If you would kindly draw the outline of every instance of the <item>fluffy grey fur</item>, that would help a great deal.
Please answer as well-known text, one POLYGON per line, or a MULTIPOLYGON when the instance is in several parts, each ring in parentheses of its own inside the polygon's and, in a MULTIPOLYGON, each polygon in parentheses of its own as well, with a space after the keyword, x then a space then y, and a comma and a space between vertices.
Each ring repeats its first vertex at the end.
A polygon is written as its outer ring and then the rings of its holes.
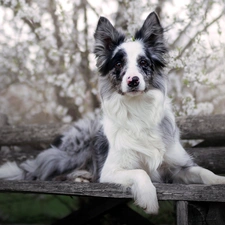
POLYGON ((74 180, 78 177, 83 177, 93 182, 98 181, 101 168, 107 155, 108 147, 108 142, 102 131, 102 126, 100 122, 100 116, 93 114, 89 114, 88 116, 72 124, 69 130, 60 135, 52 144, 50 148, 40 153, 35 159, 26 161, 19 165, 8 163, 9 167, 4 167, 0 168, 0 179, 21 180, 21 179, 28 180, 50 180, 54 179, 67 180, 74 180), (13 165, 14 169, 10 174, 6 173, 6 169, 10 170, 13 165), (79 171, 83 171, 83 173, 77 172, 79 171))

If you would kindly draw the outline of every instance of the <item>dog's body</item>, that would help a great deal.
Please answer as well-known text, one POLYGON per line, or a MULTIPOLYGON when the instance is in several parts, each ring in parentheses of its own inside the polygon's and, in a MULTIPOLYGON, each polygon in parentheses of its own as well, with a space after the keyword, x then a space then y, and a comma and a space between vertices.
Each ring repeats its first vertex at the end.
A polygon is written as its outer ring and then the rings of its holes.
POLYGON ((167 51, 163 40, 163 29, 155 13, 151 13, 145 21, 141 29, 137 31, 132 41, 125 41, 125 36, 117 31, 106 18, 100 18, 95 34, 95 53, 100 74, 99 81, 99 91, 101 99, 103 115, 101 120, 94 117, 79 121, 67 132, 56 141, 51 148, 40 154, 36 159, 25 162, 18 167, 14 164, 7 164, 0 168, 0 179, 38 179, 45 180, 67 173, 64 178, 71 179, 81 176, 94 181, 117 183, 130 188, 138 205, 145 209, 147 213, 158 213, 158 204, 155 187, 152 182, 182 182, 186 183, 225 184, 225 178, 214 174, 210 171, 196 165, 180 144, 179 131, 176 125, 174 116, 171 109, 171 103, 167 96, 167 80, 163 72, 165 64, 164 55, 167 51))

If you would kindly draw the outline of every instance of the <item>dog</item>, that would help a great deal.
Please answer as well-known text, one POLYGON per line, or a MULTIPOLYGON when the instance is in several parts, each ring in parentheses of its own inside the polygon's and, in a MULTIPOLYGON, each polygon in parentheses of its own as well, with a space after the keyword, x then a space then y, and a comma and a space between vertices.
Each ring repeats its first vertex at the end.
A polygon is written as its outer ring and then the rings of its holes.
POLYGON ((149 214, 157 214, 159 208, 156 191, 153 182, 172 182, 214 184, 225 184, 225 177, 216 175, 212 172, 197 165, 189 154, 185 151, 180 142, 179 130, 176 125, 170 100, 167 96, 167 78, 163 71, 166 64, 165 57, 167 49, 164 39, 164 30, 156 14, 152 11, 146 19, 140 29, 134 35, 133 39, 126 39, 125 35, 119 31, 105 17, 100 17, 94 36, 95 40, 94 53, 96 57, 99 74, 99 93, 101 101, 102 113, 94 113, 74 123, 71 128, 56 139, 49 148, 41 153, 34 159, 26 161, 19 165, 14 162, 4 164, 0 169, 0 179, 17 180, 21 179, 32 180, 50 180, 54 179, 80 181, 116 183, 131 189, 135 202, 149 214))

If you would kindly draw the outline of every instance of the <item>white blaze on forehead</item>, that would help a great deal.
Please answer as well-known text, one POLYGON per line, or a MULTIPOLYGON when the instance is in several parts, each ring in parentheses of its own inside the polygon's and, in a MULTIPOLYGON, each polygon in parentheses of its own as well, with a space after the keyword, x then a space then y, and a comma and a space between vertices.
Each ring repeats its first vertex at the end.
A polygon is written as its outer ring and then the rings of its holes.
POLYGON ((116 48, 112 57, 121 49, 122 49, 126 52, 128 59, 128 61, 132 61, 132 62, 136 61, 136 60, 139 55, 143 55, 145 54, 144 51, 143 45, 141 41, 135 40, 137 41, 133 41, 125 42, 120 45, 116 48))
POLYGON ((143 44, 139 41, 135 41, 131 42, 126 42, 120 45, 117 50, 122 49, 126 52, 126 65, 127 69, 125 74, 122 80, 121 86, 122 90, 122 92, 126 93, 127 92, 129 88, 128 89, 127 81, 128 77, 132 77, 137 76, 139 79, 139 83, 138 90, 140 91, 144 91, 145 89, 145 82, 143 78, 143 76, 139 71, 138 65, 137 61, 138 57, 146 55, 145 54, 143 44))
POLYGON ((141 55, 145 55, 143 45, 141 42, 142 41, 133 41, 129 42, 125 42, 122 44, 120 46, 121 49, 124 49, 127 54, 128 62, 129 64, 129 62, 133 64, 137 61, 137 57, 141 55))

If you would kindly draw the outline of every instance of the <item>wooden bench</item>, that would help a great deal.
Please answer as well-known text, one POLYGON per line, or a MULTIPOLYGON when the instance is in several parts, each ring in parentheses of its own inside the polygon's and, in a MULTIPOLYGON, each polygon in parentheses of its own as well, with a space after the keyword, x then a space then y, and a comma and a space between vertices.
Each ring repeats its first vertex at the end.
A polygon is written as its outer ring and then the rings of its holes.
MULTIPOLYGON (((87 196, 96 197, 96 201, 94 205, 85 208, 85 210, 80 209, 79 212, 75 212, 65 218, 57 221, 54 225, 65 224, 74 224, 74 220, 78 224, 84 224, 96 217, 116 208, 118 208, 117 212, 124 213, 120 216, 126 219, 126 224, 152 224, 138 214, 133 212, 128 208, 123 205, 132 197, 129 189, 125 190, 119 186, 114 184, 90 183, 77 183, 45 181, 35 181, 31 182, 25 181, 0 181, 0 192, 38 193, 75 196, 87 196)), ((159 201, 169 200, 176 201, 177 225, 196 225, 201 224, 214 225, 225 224, 225 185, 199 185, 193 184, 189 185, 179 184, 155 184, 159 201)), ((216 115, 214 116, 202 116, 177 118, 178 127, 180 127, 182 140, 193 140, 200 139, 204 141, 192 148, 188 148, 187 151, 192 154, 198 164, 219 174, 225 174, 225 115, 216 115)), ((70 125, 60 124, 34 125, 13 126, 1 124, 0 135, 0 146, 35 146, 40 148, 40 144, 47 145, 63 130, 70 125)), ((22 157, 23 153, 17 153, 17 158, 22 157)), ((28 151, 28 158, 30 152, 28 151)), ((2 162, 4 161, 1 157, 2 162)))

